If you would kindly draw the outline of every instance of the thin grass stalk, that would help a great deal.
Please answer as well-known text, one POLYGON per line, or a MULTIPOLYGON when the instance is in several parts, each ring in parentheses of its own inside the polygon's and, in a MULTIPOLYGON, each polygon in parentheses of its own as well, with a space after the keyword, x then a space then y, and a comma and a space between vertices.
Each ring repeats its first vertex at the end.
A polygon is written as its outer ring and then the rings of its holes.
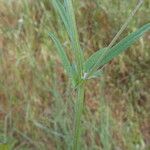
POLYGON ((73 146, 73 150, 80 150, 81 143, 80 142, 82 130, 81 122, 82 118, 82 114, 84 106, 84 94, 85 90, 84 83, 83 83, 78 87, 77 92, 77 99, 75 109, 76 113, 75 111, 75 129, 74 133, 73 146))

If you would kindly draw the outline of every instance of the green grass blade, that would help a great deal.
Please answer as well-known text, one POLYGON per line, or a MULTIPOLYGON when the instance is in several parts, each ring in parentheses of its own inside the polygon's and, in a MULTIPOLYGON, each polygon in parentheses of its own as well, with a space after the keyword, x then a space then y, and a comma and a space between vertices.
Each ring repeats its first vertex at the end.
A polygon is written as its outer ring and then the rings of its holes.
POLYGON ((96 52, 87 59, 84 65, 85 69, 86 74, 87 73, 91 72, 88 70, 95 70, 101 67, 110 61, 115 57, 117 56, 128 48, 137 40, 146 32, 150 30, 150 23, 147 24, 143 26, 135 32, 134 32, 127 36, 117 44, 116 45, 109 49, 105 48, 101 49, 100 50, 96 52), (102 54, 105 53, 106 51, 106 55, 103 57, 101 61, 99 59, 102 54))
POLYGON ((70 33, 71 31, 69 25, 69 24, 66 11, 65 8, 62 3, 58 0, 53 0, 52 2, 55 8, 59 13, 60 16, 62 20, 69 35, 72 33, 70 33))
POLYGON ((71 70, 73 78, 72 76, 73 80, 74 78, 73 84, 74 88, 76 86, 80 79, 78 78, 78 74, 76 65, 73 63, 71 66, 71 70))
POLYGON ((52 2, 55 8, 59 13, 67 31, 70 39, 71 41, 71 46, 73 50, 76 64, 77 64, 77 69, 80 76, 82 75, 83 69, 83 62, 84 58, 83 56, 83 52, 80 46, 78 34, 77 29, 75 17, 72 1, 73 0, 64 0, 64 3, 59 0, 52 0, 52 2))
POLYGON ((74 11, 73 7, 72 0, 64 0, 64 5, 66 9, 67 16, 69 25, 69 27, 71 31, 69 35, 69 36, 71 40, 71 45, 73 49, 77 65, 77 68, 80 75, 82 75, 83 67, 83 61, 84 59, 83 52, 80 46, 78 34, 76 23, 74 11))
POLYGON ((128 48, 136 41, 146 32, 150 30, 150 23, 149 23, 145 25, 141 27, 141 28, 127 36, 117 44, 110 49, 109 48, 108 53, 107 52, 105 56, 102 60, 102 61, 98 67, 100 67, 105 64, 107 63, 115 57, 117 56, 128 48))
POLYGON ((91 70, 92 67, 96 64, 100 57, 104 52, 106 49, 107 48, 103 48, 99 50, 93 54, 85 61, 84 66, 84 72, 87 73, 91 70))
POLYGON ((53 33, 49 33, 49 35, 55 44, 57 51, 61 60, 64 67, 64 68, 70 77, 71 73, 71 65, 66 53, 61 43, 60 42, 53 33))
MULTIPOLYGON (((78 40, 78 36, 76 24, 75 16, 73 7, 72 0, 64 0, 64 4, 66 11, 68 20, 69 26, 71 30, 70 37, 73 43, 74 39, 75 40, 78 40)), ((76 42, 78 41, 74 41, 76 42)))

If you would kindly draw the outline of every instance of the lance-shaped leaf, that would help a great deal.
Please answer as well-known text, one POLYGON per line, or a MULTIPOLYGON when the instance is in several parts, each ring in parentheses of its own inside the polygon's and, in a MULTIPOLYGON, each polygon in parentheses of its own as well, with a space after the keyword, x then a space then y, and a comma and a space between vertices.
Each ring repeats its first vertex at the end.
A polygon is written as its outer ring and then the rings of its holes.
POLYGON ((145 25, 141 27, 141 28, 134 32, 129 35, 119 42, 119 43, 114 46, 109 50, 108 51, 107 55, 103 58, 101 64, 99 65, 102 65, 98 67, 100 67, 105 64, 107 63, 115 57, 117 56, 128 48, 143 35, 145 32, 150 31, 150 23, 149 23, 145 25))
POLYGON ((66 10, 67 18, 70 30, 69 36, 71 41, 71 45, 74 51, 74 55, 76 60, 77 68, 79 73, 82 74, 83 62, 83 52, 80 46, 78 34, 76 22, 75 17, 74 11, 73 7, 72 0, 64 0, 64 5, 66 10))
POLYGON ((53 41, 55 45, 57 51, 61 60, 64 67, 64 68, 70 77, 71 73, 71 65, 66 53, 62 45, 58 39, 57 37, 56 39, 56 37, 53 33, 49 33, 49 35, 53 41))
POLYGON ((71 70, 73 82, 72 81, 74 88, 76 86, 79 81, 78 74, 77 67, 75 63, 74 62, 71 66, 71 70))
POLYGON ((85 70, 88 74, 89 73, 91 72, 88 70, 92 70, 96 71, 96 70, 104 65, 110 61, 115 57, 117 56, 128 48, 137 40, 146 32, 150 30, 150 23, 149 23, 145 25, 141 27, 141 28, 127 36, 117 44, 111 48, 109 49, 106 48, 102 49, 101 49, 93 54, 94 55, 91 55, 85 63, 84 66, 85 64, 85 70), (103 53, 106 53, 106 55, 104 55, 104 56, 101 60, 99 59, 103 53))
POLYGON ((52 0, 52 2, 55 8, 58 12, 61 17, 62 20, 68 33, 71 43, 71 44, 73 51, 75 59, 75 61, 77 65, 77 69, 80 75, 82 74, 83 62, 83 52, 80 46, 78 34, 77 29, 75 17, 72 1, 73 0, 62 0, 64 1, 58 0, 52 0))
POLYGON ((92 67, 93 69, 94 66, 101 56, 106 50, 106 48, 102 48, 96 52, 89 57, 85 62, 84 65, 84 71, 85 73, 89 73, 92 67))
POLYGON ((63 22, 68 33, 68 34, 72 34, 69 32, 71 32, 68 20, 67 13, 64 6, 63 5, 60 1, 61 0, 52 0, 52 2, 56 10, 58 11, 61 18, 63 22))

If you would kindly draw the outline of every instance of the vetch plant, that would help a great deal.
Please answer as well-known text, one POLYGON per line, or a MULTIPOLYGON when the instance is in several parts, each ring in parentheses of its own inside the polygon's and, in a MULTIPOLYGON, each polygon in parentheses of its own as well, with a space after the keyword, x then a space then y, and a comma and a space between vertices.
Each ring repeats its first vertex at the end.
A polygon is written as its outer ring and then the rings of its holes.
POLYGON ((132 18, 143 2, 143 0, 139 1, 135 8, 131 13, 131 14, 114 38, 110 44, 105 48, 103 48, 99 50, 93 54, 87 59, 85 60, 82 48, 81 48, 79 40, 79 35, 78 35, 76 23, 72 0, 52 0, 52 2, 55 8, 58 12, 64 24, 64 25, 69 37, 72 50, 73 57, 73 61, 72 62, 70 61, 64 48, 60 41, 53 33, 49 33, 49 35, 53 41, 56 47, 56 49, 61 60, 65 70, 69 77, 73 85, 77 90, 77 100, 75 106, 75 124, 73 142, 73 150, 80 150, 80 142, 82 133, 81 129, 81 125, 82 113, 84 105, 84 100, 85 84, 88 79, 96 78, 101 76, 102 74, 102 70, 106 64, 121 53, 125 51, 128 48, 146 32, 150 30, 150 23, 148 23, 143 26, 136 31, 130 34, 123 39, 115 45, 114 45, 120 35, 125 29, 132 18))

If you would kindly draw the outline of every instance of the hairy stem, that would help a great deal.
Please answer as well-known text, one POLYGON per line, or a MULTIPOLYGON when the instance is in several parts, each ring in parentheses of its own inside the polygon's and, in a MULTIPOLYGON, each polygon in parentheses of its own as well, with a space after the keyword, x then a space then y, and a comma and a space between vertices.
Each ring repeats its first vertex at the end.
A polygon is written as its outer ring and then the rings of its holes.
POLYGON ((73 150, 80 150, 80 146, 81 130, 82 128, 81 123, 83 108, 84 104, 83 106, 84 100, 84 83, 83 83, 78 87, 77 92, 77 97, 75 112, 76 110, 75 115, 75 129, 74 133, 73 146, 73 150))

